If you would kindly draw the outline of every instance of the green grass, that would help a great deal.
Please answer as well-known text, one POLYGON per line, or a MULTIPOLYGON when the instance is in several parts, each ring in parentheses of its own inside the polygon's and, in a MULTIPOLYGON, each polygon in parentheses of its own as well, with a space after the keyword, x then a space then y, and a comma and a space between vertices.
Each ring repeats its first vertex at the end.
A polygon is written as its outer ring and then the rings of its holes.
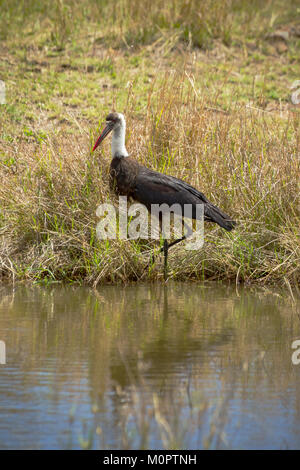
POLYGON ((133 157, 147 166, 189 181, 239 222, 236 230, 229 235, 217 227, 206 226, 205 249, 191 253, 179 246, 170 251, 170 277, 177 279, 221 279, 251 282, 276 282, 296 284, 299 280, 299 109, 290 102, 290 86, 298 77, 296 64, 299 59, 299 41, 297 26, 300 5, 295 2, 251 2, 243 1, 217 2, 153 1, 149 10, 144 2, 119 0, 114 3, 88 0, 81 3, 60 0, 50 9, 49 2, 1 2, 2 15, 0 21, 2 57, 0 64, 0 79, 6 82, 6 105, 1 105, 0 124, 0 168, 2 185, 0 189, 0 270, 3 277, 47 282, 51 281, 85 282, 91 284, 162 278, 162 267, 160 261, 148 269, 150 252, 156 246, 154 242, 98 241, 95 235, 97 222, 96 209, 102 201, 117 201, 108 189, 109 143, 105 143, 100 151, 92 155, 91 150, 99 128, 107 113, 113 109, 125 113, 127 120, 127 147, 133 157), (288 42, 272 39, 272 33, 278 30, 289 31, 288 42))

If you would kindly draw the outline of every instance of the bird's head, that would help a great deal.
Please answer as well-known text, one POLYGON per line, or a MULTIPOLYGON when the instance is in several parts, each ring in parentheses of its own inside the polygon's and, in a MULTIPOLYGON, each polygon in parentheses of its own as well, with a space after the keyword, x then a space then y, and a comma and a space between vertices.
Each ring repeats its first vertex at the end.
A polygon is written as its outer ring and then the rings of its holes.
POLYGON ((93 152, 105 138, 112 130, 116 134, 120 134, 122 130, 124 134, 126 125, 124 115, 120 113, 112 112, 106 117, 106 125, 102 132, 98 138, 93 148, 93 152))

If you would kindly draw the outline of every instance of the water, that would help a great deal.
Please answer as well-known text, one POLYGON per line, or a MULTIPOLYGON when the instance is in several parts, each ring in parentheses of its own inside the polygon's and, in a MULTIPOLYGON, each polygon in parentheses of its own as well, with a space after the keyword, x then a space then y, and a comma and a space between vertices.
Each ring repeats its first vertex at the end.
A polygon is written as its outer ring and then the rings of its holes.
POLYGON ((288 294, 280 292, 202 285, 190 283, 174 283, 166 285, 108 286, 93 290, 81 287, 0 287, 0 339, 6 343, 6 365, 0 365, 0 449, 131 448, 183 448, 187 449, 218 448, 253 449, 300 448, 300 366, 292 363, 292 342, 300 337, 299 305, 288 294))

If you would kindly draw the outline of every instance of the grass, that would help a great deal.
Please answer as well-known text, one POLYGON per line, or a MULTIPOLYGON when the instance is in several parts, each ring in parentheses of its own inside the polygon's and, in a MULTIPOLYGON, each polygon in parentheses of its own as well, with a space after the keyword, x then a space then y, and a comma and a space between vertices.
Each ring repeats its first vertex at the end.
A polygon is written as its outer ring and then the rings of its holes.
POLYGON ((87 0, 83 2, 57 0, 51 9, 48 2, 1 2, 2 15, 0 20, 2 60, 0 64, 0 79, 6 83, 6 104, 1 105, 0 126, 0 173, 2 184, 0 190, 0 271, 3 278, 42 282, 65 281, 91 284, 162 279, 161 261, 148 268, 150 252, 156 246, 154 242, 117 240, 99 241, 96 237, 96 210, 101 202, 117 201, 107 186, 111 147, 105 142, 100 152, 90 153, 98 130, 107 113, 113 109, 125 113, 127 121, 127 147, 133 157, 147 166, 189 181, 238 221, 237 229, 229 234, 217 227, 205 226, 205 248, 196 252, 185 251, 182 245, 170 251, 170 277, 176 279, 219 279, 249 282, 295 284, 299 283, 299 109, 290 102, 290 86, 298 78, 296 65, 299 58, 299 31, 297 20, 300 10, 300 3, 293 1, 254 2, 238 1, 217 2, 152 1, 149 12, 145 2, 121 0, 113 2, 87 0), (277 31, 288 31, 288 41, 278 37, 277 31))

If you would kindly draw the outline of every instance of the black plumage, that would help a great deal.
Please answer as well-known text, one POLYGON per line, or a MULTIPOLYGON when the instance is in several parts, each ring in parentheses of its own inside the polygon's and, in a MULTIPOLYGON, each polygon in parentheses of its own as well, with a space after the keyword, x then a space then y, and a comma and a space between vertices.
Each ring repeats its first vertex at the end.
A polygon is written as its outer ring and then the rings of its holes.
POLYGON ((193 207, 192 218, 197 219, 196 204, 204 204, 204 220, 210 222, 215 222, 227 231, 231 231, 236 223, 233 220, 205 197, 205 195, 184 181, 172 176, 166 175, 150 169, 140 164, 133 159, 129 157, 124 158, 116 155, 112 160, 110 168, 111 186, 117 194, 131 197, 140 203, 145 205, 150 212, 152 204, 162 204, 166 203, 170 206, 174 204, 180 204, 183 214, 185 204, 191 204, 193 207))
MULTIPOLYGON (((226 214, 220 209, 209 201, 204 194, 184 181, 172 176, 166 175, 150 169, 140 164, 129 156, 125 147, 125 135, 126 123, 123 115, 115 112, 109 114, 106 119, 106 126, 97 140, 94 146, 93 151, 111 131, 113 131, 112 144, 112 151, 113 157, 110 168, 110 186, 117 194, 133 198, 136 201, 146 206, 150 212, 152 204, 159 205, 166 204, 170 207, 176 204, 180 206, 181 210, 181 215, 186 215, 184 206, 189 204, 192 207, 191 218, 196 219, 198 214, 196 209, 198 204, 203 204, 205 221, 216 223, 227 231, 231 231, 234 227, 236 223, 226 214)), ((185 239, 186 236, 183 237, 168 244, 165 239, 163 249, 165 257, 165 279, 167 276, 167 264, 168 248, 185 239)))

